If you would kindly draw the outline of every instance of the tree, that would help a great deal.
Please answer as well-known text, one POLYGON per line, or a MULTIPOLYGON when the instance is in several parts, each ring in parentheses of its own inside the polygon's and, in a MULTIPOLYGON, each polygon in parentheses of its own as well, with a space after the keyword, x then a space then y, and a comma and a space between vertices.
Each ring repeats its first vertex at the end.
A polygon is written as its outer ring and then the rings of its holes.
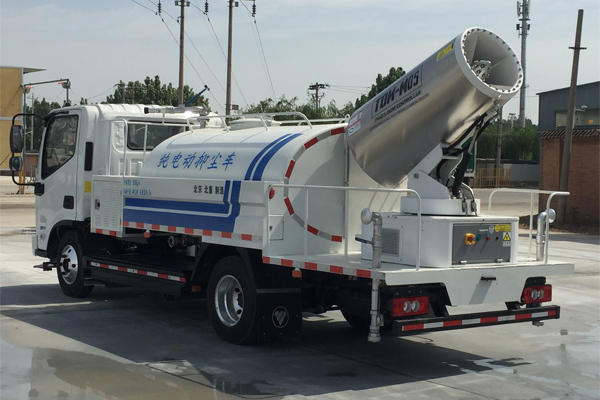
MULTIPOLYGON (((515 123, 515 120, 502 120, 502 144, 501 155, 503 159, 532 161, 538 159, 538 139, 537 126, 533 124, 531 120, 527 119, 525 128, 515 123)), ((496 155, 497 131, 497 124, 492 124, 485 129, 477 143, 477 157, 493 159, 496 155)))
MULTIPOLYGON (((294 97, 288 100, 283 96, 276 102, 270 98, 261 101, 257 104, 252 104, 241 111, 246 114, 266 113, 289 112, 300 112, 310 119, 316 119, 339 118, 353 113, 354 109, 350 102, 345 105, 341 110, 337 108, 335 101, 333 100, 326 106, 315 110, 314 102, 310 102, 305 104, 297 104, 298 98, 294 97)), ((292 116, 281 116, 279 120, 289 120, 297 118, 292 116)))
POLYGON ((379 73, 375 81, 367 95, 363 95, 355 100, 355 110, 359 108, 384 90, 404 75, 405 75, 405 71, 400 67, 397 68, 391 67, 388 74, 384 77, 379 73))
MULTIPOLYGON (((271 98, 261 101, 257 104, 253 104, 243 110, 243 113, 267 113, 291 111, 301 112, 310 119, 319 119, 338 118, 352 115, 354 111, 391 85, 406 73, 401 67, 396 68, 392 67, 389 72, 385 77, 379 74, 367 95, 363 95, 355 101, 354 105, 350 102, 346 103, 340 110, 333 99, 328 105, 315 110, 315 100, 311 99, 307 104, 297 105, 298 97, 288 100, 283 96, 276 102, 271 98)), ((292 117, 286 118, 282 117, 281 119, 291 119, 292 117)))
MULTIPOLYGON (((139 81, 131 81, 127 83, 120 81, 116 86, 115 92, 107 97, 106 103, 113 104, 151 104, 169 106, 178 106, 178 93, 177 88, 170 83, 168 85, 162 84, 158 75, 153 78, 146 77, 143 83, 139 81)), ((191 100, 196 94, 192 88, 187 85, 184 85, 184 99, 191 100)), ((203 103, 208 107, 208 103, 203 96, 199 96, 190 106, 199 105, 203 103)))

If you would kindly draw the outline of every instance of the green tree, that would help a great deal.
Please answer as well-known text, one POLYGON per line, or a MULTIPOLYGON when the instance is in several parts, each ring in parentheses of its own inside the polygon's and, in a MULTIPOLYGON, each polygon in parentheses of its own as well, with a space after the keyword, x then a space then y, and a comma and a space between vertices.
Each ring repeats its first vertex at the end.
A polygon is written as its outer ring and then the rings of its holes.
MULTIPOLYGON (((310 102, 305 104, 297 104, 299 98, 286 99, 284 95, 276 102, 270 98, 261 101, 257 104, 252 104, 241 111, 246 114, 266 113, 289 112, 300 112, 310 119, 339 118, 345 115, 350 115, 354 110, 351 102, 347 103, 342 110, 338 109, 334 100, 324 107, 320 107, 319 110, 315 110, 314 102, 310 102)), ((289 120, 297 118, 292 116, 281 116, 279 120, 289 120)))
MULTIPOLYGON (((151 104, 169 106, 178 106, 178 89, 171 84, 162 84, 158 75, 153 78, 146 77, 144 82, 136 81, 131 81, 127 83, 120 81, 116 86, 115 92, 107 97, 106 103, 113 104, 151 104)), ((196 94, 193 89, 186 84, 183 89, 184 97, 184 101, 191 100, 196 94)), ((208 102, 203 96, 199 96, 190 106, 195 106, 203 103, 208 107, 208 102)))
MULTIPOLYGON (((261 101, 257 104, 252 104, 241 111, 244 113, 268 113, 294 111, 301 112, 310 119, 319 119, 338 118, 352 115, 354 111, 363 105, 379 93, 384 90, 404 75, 405 71, 400 67, 396 68, 393 66, 385 77, 379 74, 367 95, 363 95, 355 100, 354 106, 351 102, 346 103, 341 109, 337 107, 336 103, 333 99, 327 105, 316 110, 315 100, 311 99, 305 104, 297 104, 299 98, 295 97, 289 100, 283 96, 276 102, 270 98, 261 101)), ((286 119, 291 119, 291 116, 286 119)))
POLYGON ((355 110, 359 108, 384 90, 392 84, 403 76, 406 72, 400 67, 397 68, 391 67, 387 76, 383 77, 380 73, 376 78, 375 83, 372 85, 370 90, 367 95, 363 95, 355 100, 355 110))
MULTIPOLYGON (((525 127, 516 124, 514 120, 502 120, 502 135, 501 139, 502 143, 501 154, 502 159, 513 160, 521 160, 532 161, 538 159, 538 139, 537 126, 533 124, 531 120, 527 119, 525 127)), ((486 128, 480 137, 477 143, 477 158, 496 158, 497 124, 492 124, 486 128)))

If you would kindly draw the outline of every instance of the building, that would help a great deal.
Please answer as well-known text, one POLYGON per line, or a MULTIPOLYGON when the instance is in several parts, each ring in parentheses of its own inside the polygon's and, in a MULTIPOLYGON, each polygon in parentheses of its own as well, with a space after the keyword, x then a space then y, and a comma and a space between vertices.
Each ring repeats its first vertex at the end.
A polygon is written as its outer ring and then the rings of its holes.
MULTIPOLYGON (((25 74, 41 71, 44 69, 27 68, 23 67, 0 66, 0 174, 10 174, 9 161, 11 154, 9 140, 10 128, 13 116, 23 112, 25 97, 24 83, 23 79, 25 74)), ((26 165, 32 165, 28 159, 26 165)), ((22 119, 18 118, 18 122, 21 123, 22 119)))
MULTIPOLYGON (((564 220, 569 223, 599 226, 600 215, 600 81, 577 86, 574 125, 572 140, 568 182, 568 190, 571 194, 567 199, 567 213, 564 220)), ((538 129, 540 133, 540 190, 559 190, 567 115, 569 88, 563 88, 550 91, 539 93, 539 122, 538 129)), ((544 195, 540 202, 540 207, 545 208, 546 197, 544 195)), ((552 207, 556 208, 557 203, 553 202, 552 207)))

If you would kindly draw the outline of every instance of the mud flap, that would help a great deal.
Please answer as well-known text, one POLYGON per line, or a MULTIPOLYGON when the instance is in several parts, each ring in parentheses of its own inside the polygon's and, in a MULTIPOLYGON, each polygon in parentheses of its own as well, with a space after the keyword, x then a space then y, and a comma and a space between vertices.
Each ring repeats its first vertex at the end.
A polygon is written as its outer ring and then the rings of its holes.
POLYGON ((302 309, 301 290, 298 288, 269 288, 269 289, 257 289, 257 308, 258 330, 258 342, 265 342, 288 339, 294 339, 300 337, 301 333, 302 317, 302 309))

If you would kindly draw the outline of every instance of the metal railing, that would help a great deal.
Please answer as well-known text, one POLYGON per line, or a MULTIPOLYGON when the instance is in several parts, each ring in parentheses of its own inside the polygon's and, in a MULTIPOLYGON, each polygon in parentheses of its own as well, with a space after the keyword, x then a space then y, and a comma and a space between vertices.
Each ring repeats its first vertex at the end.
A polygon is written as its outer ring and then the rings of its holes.
MULTIPOLYGON (((555 196, 567 196, 571 193, 569 192, 529 189, 521 189, 499 188, 491 192, 488 199, 488 213, 491 213, 493 195, 499 192, 507 192, 523 194, 530 194, 529 223, 529 231, 528 236, 529 244, 528 257, 531 258, 532 249, 531 251, 533 237, 533 209, 534 195, 546 194, 549 195, 546 203, 546 207, 545 211, 547 216, 549 213, 551 200, 555 196)), ((548 251, 549 247, 548 245, 549 241, 546 241, 546 244, 544 248, 544 263, 547 263, 548 259, 548 251)), ((544 218, 546 235, 548 235, 550 222, 548 218, 544 218)), ((539 225, 537 228, 538 232, 540 231, 539 225)))
POLYGON ((341 118, 315 119, 309 119, 305 114, 295 111, 290 112, 259 113, 251 114, 241 114, 219 115, 209 115, 197 117, 198 120, 203 120, 220 119, 224 128, 228 133, 231 129, 231 127, 227 125, 227 120, 231 121, 243 121, 246 119, 255 118, 260 120, 266 130, 268 130, 272 122, 276 122, 282 125, 297 125, 299 126, 305 124, 312 129, 314 124, 325 123, 329 123, 340 124, 348 122, 350 116, 339 117, 341 118), (294 116, 299 117, 299 119, 287 120, 275 120, 275 118, 280 116, 294 116))
MULTIPOLYGON (((263 252, 266 256, 270 255, 270 228, 271 209, 269 195, 271 188, 279 188, 298 189, 304 193, 304 207, 303 248, 303 256, 306 260, 308 256, 308 238, 309 198, 311 192, 327 190, 344 192, 344 230, 342 240, 344 243, 344 258, 348 260, 349 250, 349 196, 350 192, 362 192, 383 193, 398 194, 398 199, 393 201, 400 205, 401 194, 410 194, 415 196, 417 200, 418 208, 417 218, 419 227, 421 227, 421 199, 419 195, 415 190, 407 189, 364 188, 356 187, 325 186, 311 185, 295 185, 274 183, 269 185, 265 193, 264 201, 266 205, 267 219, 264 229, 264 247, 263 252)), ((421 228, 419 228, 417 234, 417 253, 415 266, 417 271, 420 271, 421 248, 421 228)), ((360 214, 355 217, 360 220, 360 214)))
POLYGON ((171 120, 165 120, 164 114, 162 120, 150 121, 146 121, 133 118, 131 121, 124 118, 116 118, 111 122, 110 135, 110 147, 108 157, 108 162, 107 175, 111 176, 112 156, 113 150, 117 152, 122 152, 123 170, 119 173, 117 170, 117 175, 127 176, 131 174, 131 167, 129 164, 129 174, 128 171, 128 167, 127 156, 128 152, 141 155, 141 161, 145 160, 147 153, 152 150, 148 150, 148 127, 154 125, 181 127, 188 127, 189 130, 193 130, 195 126, 190 122, 198 117, 189 117, 178 122, 171 120), (130 149, 128 136, 129 134, 129 125, 130 121, 134 125, 139 125, 144 126, 144 134, 143 147, 140 154, 140 149, 130 149), (121 150, 114 142, 113 127, 115 123, 123 123, 123 147, 121 150))

